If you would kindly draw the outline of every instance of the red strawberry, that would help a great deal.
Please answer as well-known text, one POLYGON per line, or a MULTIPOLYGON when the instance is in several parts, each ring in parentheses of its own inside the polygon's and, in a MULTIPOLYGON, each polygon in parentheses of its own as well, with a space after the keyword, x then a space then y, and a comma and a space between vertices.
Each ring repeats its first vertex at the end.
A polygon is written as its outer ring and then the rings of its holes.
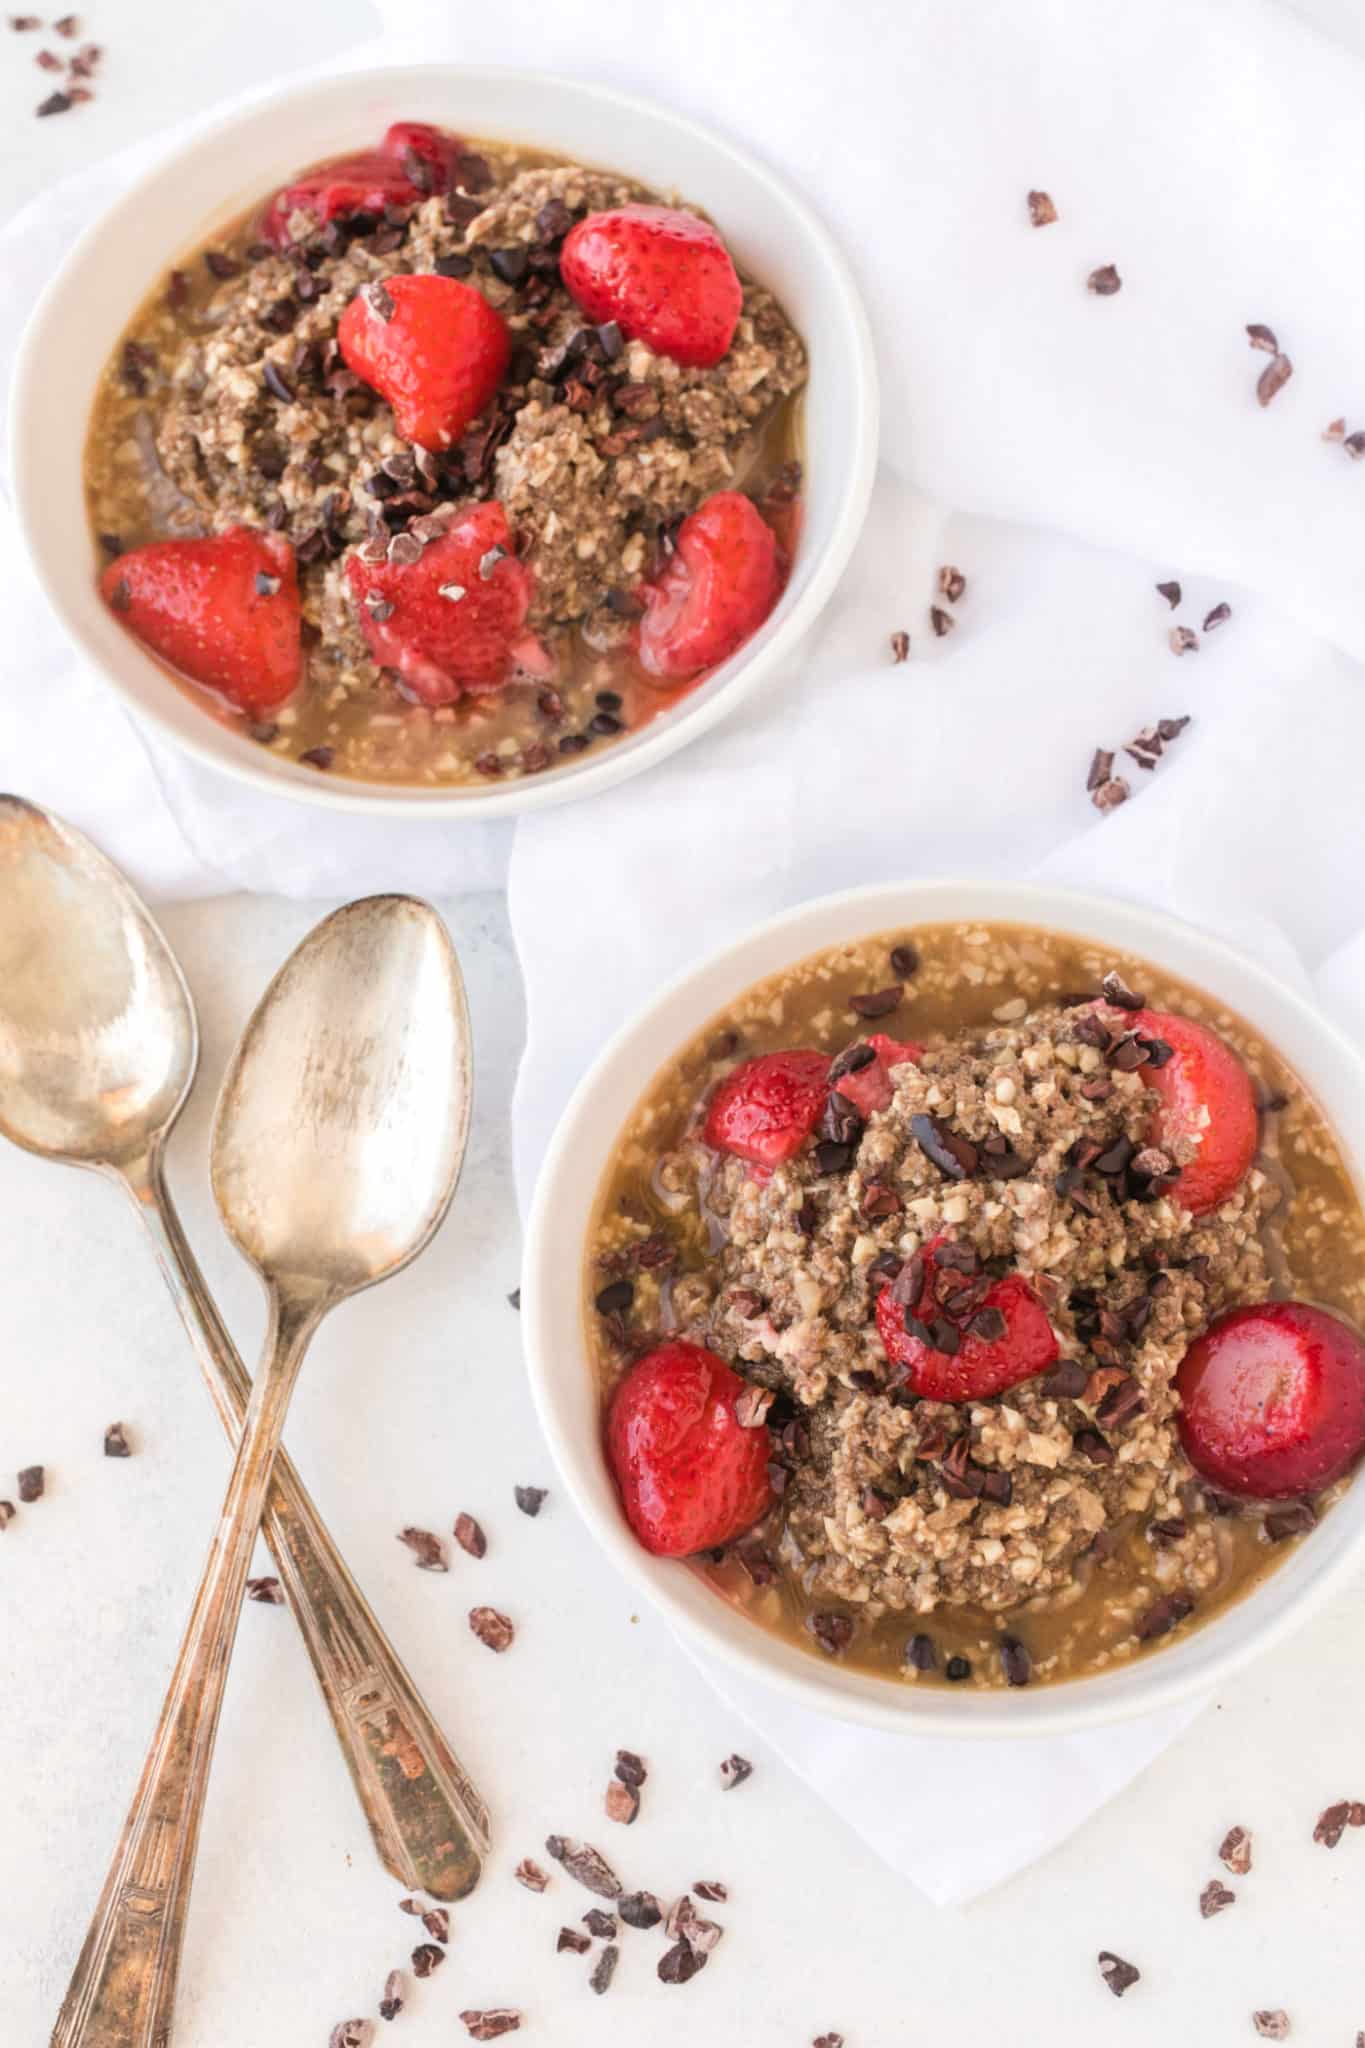
POLYGON ((707 1144, 769 1169, 793 1157, 815 1128, 825 1105, 829 1059, 815 1050, 791 1050, 758 1056, 742 1063, 718 1085, 712 1097, 702 1131, 707 1144))
POLYGON ((716 229, 693 213, 652 205, 631 205, 588 216, 572 228, 563 244, 559 269, 566 289, 593 322, 616 322, 628 338, 641 340, 655 352, 688 366, 709 367, 719 362, 729 348, 742 307, 743 290, 728 252, 716 229))
POLYGON ((851 1101, 864 1119, 889 1106, 894 1094, 894 1083, 890 1069, 906 1062, 918 1064, 925 1048, 916 1042, 896 1042, 883 1033, 873 1033, 865 1042, 873 1051, 873 1058, 855 1069, 845 1072, 835 1083, 837 1090, 851 1101))
POLYGON ((676 1341, 664 1344, 635 1364, 616 1388, 607 1419, 607 1450, 627 1519, 643 1547, 657 1555, 681 1557, 727 1543, 757 1521, 771 1505, 768 1430, 740 1425, 734 1405, 745 1384, 719 1357, 692 1343, 676 1341))
POLYGON ((459 139, 427 124, 401 121, 388 128, 378 151, 359 152, 319 167, 275 193, 259 223, 262 236, 276 246, 285 246, 291 239, 289 224, 292 215, 302 211, 319 224, 357 214, 381 215, 385 205, 411 206, 430 192, 448 188, 453 165, 464 147, 459 139), (413 157, 423 165, 420 181, 411 175, 413 157))
POLYGON ((1180 1429, 1184 1449, 1194 1467, 1219 1488, 1238 1496, 1275 1500, 1317 1491, 1345 1474, 1365 1448, 1365 1344, 1353 1328, 1327 1311, 1292 1300, 1237 1308, 1220 1317, 1188 1348, 1175 1380, 1182 1403, 1180 1429))
POLYGON ((991 1397, 1047 1369, 1058 1356, 1058 1343, 1041 1300, 1023 1277, 1014 1273, 994 1282, 960 1325, 953 1320, 951 1299, 939 1301, 939 1290, 958 1292, 975 1278, 938 1264, 935 1254, 944 1239, 933 1239, 923 1254, 923 1277, 918 1298, 906 1308, 893 1299, 895 1282, 881 1289, 874 1308, 878 1332, 889 1360, 905 1368, 905 1383, 921 1398, 957 1403, 991 1397), (943 1340, 950 1337, 955 1349, 943 1349, 943 1340))
POLYGON ((450 447, 494 397, 508 364, 511 343, 502 317, 474 287, 456 279, 426 275, 399 275, 361 289, 342 313, 337 338, 347 366, 391 403, 399 433, 407 440, 437 453, 450 447))
POLYGON ((528 655, 525 621, 533 587, 531 571, 511 553, 511 537, 503 506, 495 500, 463 507, 441 538, 428 544, 414 563, 369 562, 361 551, 350 554, 345 573, 364 635, 378 665, 396 670, 412 695, 431 706, 453 702, 464 694, 493 690, 508 681, 514 664, 528 655))
POLYGON ((647 608, 640 627, 640 656, 645 669, 668 680, 689 677, 719 664, 737 650, 763 623, 780 595, 782 576, 775 536, 751 501, 740 492, 726 491, 714 494, 682 522, 674 552, 655 582, 642 585, 638 593, 647 608))
POLYGON ((1181 1139, 1193 1140, 1199 1149, 1171 1191, 1175 1200, 1196 1214, 1216 1207, 1235 1190, 1253 1161, 1259 1145, 1257 1112, 1251 1080, 1239 1059, 1215 1032, 1182 1016, 1145 1010, 1124 1020, 1128 1027, 1171 1046, 1175 1056, 1162 1065, 1144 1064, 1140 1077, 1162 1100, 1150 1139, 1161 1148, 1181 1139))
POLYGON ((220 692, 236 709, 256 715, 277 707, 297 687, 301 672, 300 606, 293 546, 279 534, 239 525, 213 537, 155 542, 118 556, 102 570, 100 592, 128 631, 190 679, 220 692))

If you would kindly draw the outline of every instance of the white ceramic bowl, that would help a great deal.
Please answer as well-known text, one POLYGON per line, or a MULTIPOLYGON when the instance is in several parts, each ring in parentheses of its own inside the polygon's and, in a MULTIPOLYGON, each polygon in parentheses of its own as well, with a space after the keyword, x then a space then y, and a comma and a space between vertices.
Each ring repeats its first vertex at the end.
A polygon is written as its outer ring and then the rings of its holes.
POLYGON ((125 193, 85 231, 41 299, 20 349, 12 395, 13 483, 22 526, 40 582, 67 631, 139 716, 198 759, 262 788, 336 809, 408 815, 490 816, 581 798, 638 772, 709 728, 788 658, 829 597, 860 533, 875 468, 878 411, 875 367, 867 323, 851 275, 830 235, 799 196, 753 157, 677 113, 613 91, 531 71, 425 66, 356 72, 282 94, 201 132, 125 193), (83 543, 82 449, 95 382, 129 317, 167 267, 305 165, 373 141, 397 118, 429 120, 475 137, 529 142, 623 172, 701 204, 714 216, 741 265, 776 291, 808 345, 811 374, 805 401, 805 522, 792 573, 776 611, 748 644, 678 705, 611 749, 500 789, 429 791, 327 776, 270 754, 210 714, 124 632, 97 595, 94 555, 83 543))
POLYGON ((1316 1530, 1252 1593, 1186 1637, 1106 1673, 1038 1689, 981 1693, 903 1686, 815 1657, 745 1619, 682 1563, 653 1558, 638 1546, 624 1519, 601 1448, 599 1406, 583 1330, 582 1265, 590 1213, 622 1123, 663 1065, 708 1020, 753 983, 817 951, 866 935, 967 918, 1012 921, 1080 935, 1167 969, 1234 1008, 1282 1053, 1325 1111, 1359 1185, 1365 1161, 1365 1069, 1353 1047, 1303 1001, 1256 965, 1188 925, 1123 903, 1047 886, 964 881, 878 886, 822 898, 760 927, 674 982, 612 1040, 581 1083, 560 1122, 537 1184, 524 1260, 522 1315, 532 1386, 543 1425, 569 1492, 613 1562, 688 1638, 736 1669, 813 1708, 894 1731, 989 1736, 1062 1732, 1147 1712, 1214 1685, 1297 1626, 1365 1558, 1365 1484, 1356 1483, 1316 1530))

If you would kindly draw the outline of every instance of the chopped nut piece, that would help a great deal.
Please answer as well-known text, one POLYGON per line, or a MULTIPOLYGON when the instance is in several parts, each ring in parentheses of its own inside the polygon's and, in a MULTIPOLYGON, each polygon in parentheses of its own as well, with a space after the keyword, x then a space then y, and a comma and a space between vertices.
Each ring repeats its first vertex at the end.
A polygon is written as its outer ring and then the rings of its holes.
POLYGON ((1108 1987, 1116 1997, 1122 1997, 1130 1987, 1140 1979, 1141 1972, 1137 1967, 1110 1951, 1100 1951, 1098 1957, 1098 1963, 1101 1974, 1108 1987))
POLYGON ((1235 1902, 1236 1894, 1219 1880, 1213 1878, 1203 1889, 1200 1895, 1200 1914, 1206 1919, 1213 1917, 1235 1902))
POLYGON ((468 1617, 470 1629, 484 1645, 496 1653, 503 1653, 514 1640, 515 1632, 514 1625, 508 1617, 490 1606, 479 1606, 471 1609, 468 1617))
POLYGON ((1233 1874, 1246 1875, 1252 1868, 1252 1837, 1249 1831, 1240 1826, 1233 1826, 1225 1836, 1218 1850, 1219 1858, 1233 1874))
MULTIPOLYGON (((1041 190, 1030 190, 1027 196, 1028 210, 1031 224, 1036 228, 1054 223, 1058 217, 1056 208, 1049 194, 1041 190)), ((830 2042, 834 2042, 834 2037, 827 2037, 830 2042)), ((820 2043, 816 2043, 816 2048, 820 2048, 820 2043)))
POLYGON ((549 1874, 530 1857, 522 1859, 517 1866, 514 1875, 519 1882, 532 1891, 543 1894, 550 1882, 549 1874))
POLYGON ((458 1515, 454 1525, 454 1535, 461 1548, 468 1554, 477 1559, 484 1558, 487 1548, 486 1537, 480 1525, 474 1517, 462 1512, 458 1515))
POLYGON ((1100 296, 1108 296, 1116 294, 1121 288, 1122 281, 1115 267, 1110 264, 1099 267, 1091 272, 1087 280, 1087 288, 1090 293, 1100 296))
POLYGON ((409 1526, 400 1532, 398 1539, 413 1551, 419 1569, 436 1572, 446 1572, 448 1568, 443 1543, 431 1532, 409 1526))

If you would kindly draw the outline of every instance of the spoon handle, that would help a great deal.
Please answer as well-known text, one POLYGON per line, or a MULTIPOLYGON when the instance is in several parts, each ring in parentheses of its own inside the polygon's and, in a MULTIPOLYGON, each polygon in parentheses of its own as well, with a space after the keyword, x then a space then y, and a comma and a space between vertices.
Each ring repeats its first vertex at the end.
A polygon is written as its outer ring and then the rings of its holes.
MULTIPOLYGON (((447 1742, 352 1576, 286 1453, 280 1451, 262 1528, 303 1637, 382 1863, 400 1884, 448 1901, 466 1895, 477 1883, 490 1844, 487 1808, 447 1742)), ((235 1442, 251 1395, 251 1380, 211 1297, 167 1189, 158 1154, 126 1181, 155 1244, 161 1266, 228 1436, 235 1442)))
POLYGON ((226 1677, 269 1480, 297 1373, 324 1303, 295 1306, 275 1296, 266 1361, 252 1391, 221 1513, 168 1691, 135 1796, 51 2039, 51 2048, 166 2048, 202 1814, 226 1677))

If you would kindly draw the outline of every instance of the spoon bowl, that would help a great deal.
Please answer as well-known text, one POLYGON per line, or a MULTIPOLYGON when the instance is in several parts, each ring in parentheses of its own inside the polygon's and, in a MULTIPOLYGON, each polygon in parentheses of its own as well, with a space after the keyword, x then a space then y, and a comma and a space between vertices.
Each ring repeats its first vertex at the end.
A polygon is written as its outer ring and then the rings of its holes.
POLYGON ((406 897, 379 896, 348 905, 316 928, 279 972, 243 1036, 223 1083, 213 1132, 212 1184, 225 1225, 245 1257, 276 1287, 332 1301, 390 1276, 419 1253, 447 1213, 465 1144, 470 1110, 469 1026, 459 965, 445 928, 428 906, 406 897))
POLYGON ((178 1115, 192 1087, 198 1060, 198 1029, 188 988, 163 936, 127 882, 89 842, 46 812, 14 795, 0 795, 0 1089, 0 1133, 28 1151, 93 1167, 119 1166, 145 1155, 178 1115))

